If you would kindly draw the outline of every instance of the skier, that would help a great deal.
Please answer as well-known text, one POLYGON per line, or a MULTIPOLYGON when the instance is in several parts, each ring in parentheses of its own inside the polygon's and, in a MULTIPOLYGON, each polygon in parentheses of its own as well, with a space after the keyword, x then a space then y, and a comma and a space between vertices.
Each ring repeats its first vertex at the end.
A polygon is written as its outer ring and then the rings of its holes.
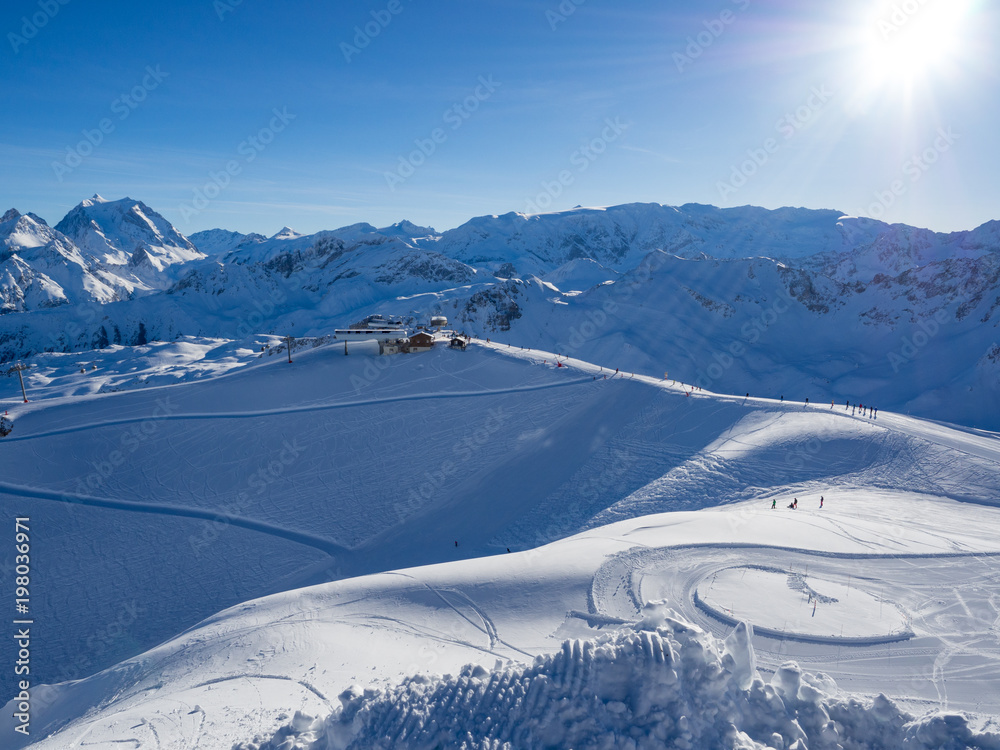
POLYGON ((821 496, 820 501, 819 507, 822 509, 823 508, 824 500, 823 496, 821 496))
POLYGON ((776 499, 772 499, 772 504, 771 509, 776 509, 776 499))
POLYGON ((808 406, 809 402, 809 400, 807 396, 805 400, 805 405, 808 406))
POLYGON ((875 408, 874 413, 874 418, 877 418, 877 408, 875 408))
POLYGON ((454 540, 454 544, 457 549, 458 545, 457 539, 455 542, 454 540))
POLYGON ((797 509, 798 502, 796 497, 795 499, 794 497, 793 502, 794 508, 797 509))

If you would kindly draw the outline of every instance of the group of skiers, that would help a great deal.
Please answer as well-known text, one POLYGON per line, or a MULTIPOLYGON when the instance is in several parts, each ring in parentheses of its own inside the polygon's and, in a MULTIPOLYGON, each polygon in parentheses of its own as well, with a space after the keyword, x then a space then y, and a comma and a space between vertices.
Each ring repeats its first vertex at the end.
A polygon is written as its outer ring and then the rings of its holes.
MULTIPOLYGON (((845 411, 850 409, 852 416, 860 412, 861 416, 873 419, 877 419, 877 415, 878 409, 869 405, 860 404, 856 404, 852 407, 848 399, 845 403, 845 411)), ((835 408, 835 400, 831 398, 831 409, 835 408)), ((809 406, 809 398, 805 397, 805 406, 809 406)), ((783 395, 779 395, 779 401, 783 403, 783 395)), ((745 397, 749 399, 749 391, 745 397)))
POLYGON ((860 404, 856 404, 852 407, 848 399, 845 406, 845 411, 851 409, 852 416, 860 412, 863 417, 867 416, 868 418, 875 419, 877 418, 878 409, 869 405, 860 404))
MULTIPOLYGON (((787 506, 790 509, 797 510, 798 506, 798 501, 797 497, 792 499, 794 500, 787 506)), ((824 506, 824 498, 822 495, 819 500, 819 507, 821 510, 824 506)), ((776 509, 776 499, 772 499, 772 504, 771 509, 776 509)))

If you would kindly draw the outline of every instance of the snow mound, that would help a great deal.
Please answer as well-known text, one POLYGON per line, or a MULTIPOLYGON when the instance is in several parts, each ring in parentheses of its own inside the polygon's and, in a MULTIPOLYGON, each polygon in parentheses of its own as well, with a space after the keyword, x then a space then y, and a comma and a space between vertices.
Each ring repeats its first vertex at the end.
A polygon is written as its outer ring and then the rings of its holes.
POLYGON ((755 670, 750 629, 741 623, 724 642, 682 619, 662 604, 647 604, 644 617, 635 627, 590 640, 568 640, 558 653, 536 657, 533 665, 499 666, 493 670, 469 664, 456 676, 416 676, 386 690, 351 688, 340 695, 342 707, 323 721, 300 713, 264 742, 235 746, 240 750, 346 750, 350 748, 574 748, 793 748, 822 747, 865 748, 1000 747, 1000 735, 976 734, 965 715, 936 713, 915 720, 882 694, 870 701, 840 695, 832 678, 802 672, 794 662, 784 663, 767 684, 755 670))

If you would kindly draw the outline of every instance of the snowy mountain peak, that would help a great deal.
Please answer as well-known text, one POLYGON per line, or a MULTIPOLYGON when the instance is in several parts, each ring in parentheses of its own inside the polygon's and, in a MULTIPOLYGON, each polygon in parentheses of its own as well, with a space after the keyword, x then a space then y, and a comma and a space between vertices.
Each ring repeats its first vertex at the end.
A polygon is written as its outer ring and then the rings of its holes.
POLYGON ((419 226, 407 220, 394 223, 390 226, 375 230, 380 234, 391 237, 395 237, 403 239, 414 239, 432 237, 439 235, 432 227, 419 226))
MULTIPOLYGON (((95 193, 90 199, 84 199, 80 205, 87 207, 99 204, 107 203, 108 201, 99 194, 95 193)), ((126 198, 125 200, 131 200, 126 198)))
POLYGON ((9 250, 15 252, 21 249, 39 247, 53 240, 56 234, 43 221, 31 214, 22 214, 16 209, 12 208, 6 212, 0 220, 0 241, 9 250))
MULTIPOLYGON (((119 266, 127 264, 135 247, 140 244, 150 256, 158 259, 164 267, 204 257, 190 241, 182 235, 161 215, 143 203, 127 197, 116 201, 108 201, 96 194, 92 199, 83 201, 66 215, 55 227, 76 243, 81 249, 92 254, 106 265, 119 266)), ((154 282, 152 286, 163 286, 154 282)))
POLYGON ((269 239, 279 240, 292 239, 303 236, 303 235, 287 226, 286 226, 269 239))

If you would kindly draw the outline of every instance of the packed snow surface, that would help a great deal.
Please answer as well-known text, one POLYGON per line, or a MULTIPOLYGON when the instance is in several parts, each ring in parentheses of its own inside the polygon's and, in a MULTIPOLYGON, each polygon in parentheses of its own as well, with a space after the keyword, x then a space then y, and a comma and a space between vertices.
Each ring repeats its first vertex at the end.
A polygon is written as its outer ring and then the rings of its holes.
POLYGON ((727 396, 494 341, 397 357, 346 356, 336 344, 297 349, 289 365, 277 338, 245 342, 187 339, 130 353, 51 355, 27 378, 33 401, 4 400, 13 429, 1 442, 5 455, 0 506, 9 516, 31 515, 34 526, 38 643, 30 738, 1 729, 13 748, 226 748, 242 744, 374 743, 407 727, 433 747, 445 725, 468 733, 468 746, 521 746, 520 727, 565 748, 583 743, 559 717, 585 717, 610 746, 662 735, 693 746, 705 741, 810 747, 865 735, 870 747, 991 744, 999 712, 1000 442, 992 435, 880 411, 877 418, 827 405, 727 396), (672 709, 662 711, 611 686, 635 682, 672 709), (648 652, 670 658, 677 685, 648 652), (673 614, 644 609, 651 602, 666 601, 673 614))
POLYGON ((877 639, 880 635, 890 639, 904 640, 914 634, 908 630, 906 618, 893 604, 861 587, 870 586, 870 582, 856 582, 852 591, 850 573, 844 582, 787 570, 735 567, 716 572, 699 586, 697 593, 699 602, 709 611, 727 619, 745 619, 753 622, 758 629, 765 628, 782 636, 877 639))

